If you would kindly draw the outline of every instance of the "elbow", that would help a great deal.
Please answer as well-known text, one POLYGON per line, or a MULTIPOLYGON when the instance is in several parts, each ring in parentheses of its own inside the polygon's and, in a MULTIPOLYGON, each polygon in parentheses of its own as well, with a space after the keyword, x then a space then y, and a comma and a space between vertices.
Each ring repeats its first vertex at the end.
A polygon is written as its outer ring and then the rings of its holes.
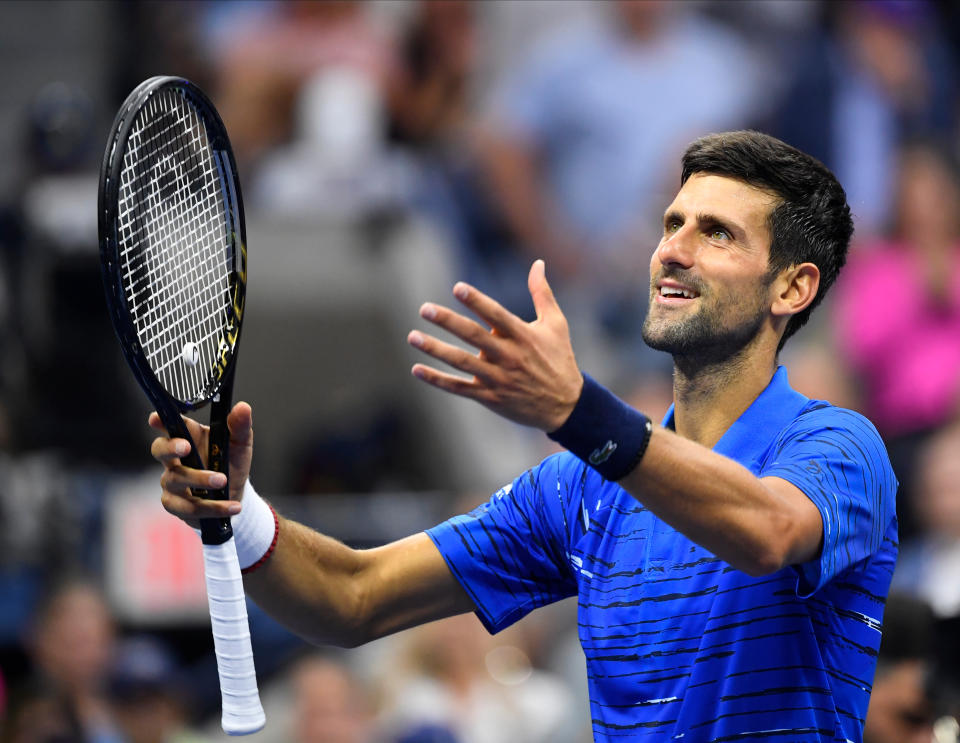
POLYGON ((753 577, 762 577, 776 573, 789 566, 804 563, 820 554, 823 538, 823 523, 819 511, 813 503, 794 486, 787 484, 776 491, 771 490, 766 507, 751 507, 742 512, 728 533, 735 536, 731 551, 735 558, 729 562, 732 566, 753 577))
POLYGON ((355 633, 339 630, 334 631, 321 634, 317 633, 297 633, 301 638, 311 645, 319 647, 329 647, 343 649, 353 649, 361 646, 373 638, 365 637, 359 633, 355 633))
POLYGON ((335 641, 330 643, 336 647, 346 649, 353 649, 361 646, 374 639, 361 631, 354 630, 352 631, 346 631, 339 633, 335 641))
POLYGON ((350 571, 349 579, 340 583, 336 589, 337 600, 330 602, 328 610, 320 614, 321 620, 308 638, 313 644, 330 646, 347 649, 352 649, 363 645, 377 637, 372 618, 372 603, 364 582, 361 568, 359 564, 350 571))
POLYGON ((759 533, 747 538, 740 554, 740 564, 734 566, 752 577, 763 577, 780 571, 790 563, 792 526, 787 519, 783 519, 780 523, 770 524, 759 533))
POLYGON ((768 548, 759 548, 753 551, 742 560, 742 565, 735 566, 752 577, 763 577, 780 571, 787 564, 786 553, 782 550, 772 545, 768 548))
POLYGON ((331 621, 322 631, 301 634, 303 638, 313 645, 350 649, 359 647, 376 638, 361 622, 341 617, 338 621, 331 621))
POLYGON ((375 638, 366 631, 362 623, 351 617, 340 615, 333 616, 328 614, 317 623, 323 625, 318 627, 312 621, 310 627, 291 627, 305 641, 315 646, 332 647, 350 649, 358 647, 375 638))
POLYGON ((342 648, 351 649, 364 645, 380 636, 374 629, 376 608, 373 590, 370 584, 370 567, 367 553, 359 551, 354 553, 357 559, 352 568, 349 580, 343 590, 345 600, 339 613, 338 629, 335 645, 342 648))

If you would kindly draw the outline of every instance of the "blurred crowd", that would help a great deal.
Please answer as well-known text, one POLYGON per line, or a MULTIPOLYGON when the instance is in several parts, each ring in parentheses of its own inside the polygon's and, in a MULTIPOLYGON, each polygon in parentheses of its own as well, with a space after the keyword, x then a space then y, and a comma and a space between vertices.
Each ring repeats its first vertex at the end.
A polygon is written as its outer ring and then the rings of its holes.
MULTIPOLYGON (((61 76, 39 87, 17 119, 23 164, 0 201, 0 742, 166 743, 220 739, 181 629, 157 632, 120 617, 104 592, 103 495, 114 478, 149 466, 142 402, 118 356, 99 291, 95 202, 101 142, 118 103, 143 77, 168 72, 195 80, 212 96, 227 125, 238 158, 247 213, 345 226, 376 252, 414 222, 439 246, 430 266, 407 265, 397 293, 426 270, 470 281, 525 318, 532 315, 525 273, 540 256, 570 323, 581 367, 655 417, 670 405, 670 359, 647 349, 639 338, 647 301, 649 255, 659 238, 661 213, 679 184, 679 156, 689 141, 710 131, 760 128, 822 159, 844 184, 857 226, 847 266, 823 307, 782 353, 794 388, 860 411, 875 423, 888 445, 901 486, 898 502, 901 548, 865 737, 867 743, 956 740, 960 697, 960 295, 960 10, 948 0, 640 1, 297 0, 87 3, 124 37, 108 49, 110 76, 94 91, 61 76)), ((308 743, 480 743, 506 741, 582 743, 590 738, 583 668, 567 608, 490 639, 472 616, 448 620, 344 655, 306 650, 292 641, 266 666, 267 738, 308 743)), ((282 488, 321 500, 323 493, 450 488, 443 465, 414 467, 417 457, 383 454, 414 449, 422 426, 391 409, 366 431, 314 429, 282 488)), ((495 442, 461 430, 455 445, 477 451, 495 442)), ((529 444, 531 457, 547 452, 541 443, 529 444)))
MULTIPOLYGON (((584 740, 572 693, 559 672, 546 669, 557 660, 537 657, 544 650, 552 619, 544 617, 492 639, 475 617, 465 615, 414 630, 349 654, 300 647, 289 655, 278 678, 262 690, 269 726, 254 739, 282 743, 479 743, 512 740, 540 743, 584 740)), ((216 671, 210 667, 208 679, 192 677, 172 641, 154 634, 121 632, 97 583, 76 577, 60 581, 39 603, 24 640, 29 662, 27 671, 2 698, 5 707, 0 739, 7 743, 196 743, 226 740, 214 715, 205 721, 201 685, 215 685, 216 671)))

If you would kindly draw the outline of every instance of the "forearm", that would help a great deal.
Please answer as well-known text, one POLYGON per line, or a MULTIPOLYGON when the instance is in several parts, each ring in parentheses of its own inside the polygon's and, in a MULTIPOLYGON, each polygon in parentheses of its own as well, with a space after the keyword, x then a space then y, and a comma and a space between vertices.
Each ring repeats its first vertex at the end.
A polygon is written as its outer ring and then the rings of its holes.
POLYGON ((753 575, 769 574, 786 565, 802 562, 816 555, 820 547, 821 531, 817 526, 815 508, 801 494, 799 499, 785 494, 784 489, 791 487, 782 481, 784 487, 771 487, 771 481, 760 479, 739 463, 666 429, 656 427, 640 464, 620 481, 620 485, 664 521, 736 568, 753 575))
POLYGON ((279 532, 275 550, 265 562, 244 577, 244 586, 247 593, 257 604, 292 631, 313 643, 352 646, 360 643, 364 620, 361 609, 363 602, 361 575, 363 563, 362 553, 293 521, 279 517, 279 532))
POLYGON ((433 620, 473 610, 475 606, 451 574, 439 552, 423 532, 371 550, 356 550, 293 521, 280 517, 276 549, 263 564, 245 577, 245 589, 257 604, 298 635, 314 643, 352 647, 397 631, 433 620))

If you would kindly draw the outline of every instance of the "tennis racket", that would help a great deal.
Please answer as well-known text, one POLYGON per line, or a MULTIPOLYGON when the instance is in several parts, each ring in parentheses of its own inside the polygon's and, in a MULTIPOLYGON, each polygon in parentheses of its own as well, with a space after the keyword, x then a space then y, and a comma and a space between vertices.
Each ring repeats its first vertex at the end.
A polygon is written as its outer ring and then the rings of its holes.
MULTIPOLYGON (((208 469, 228 473, 229 435, 225 419, 232 403, 232 387, 245 300, 246 266, 245 224, 235 163, 224 125, 210 100, 192 82, 176 77, 154 77, 140 84, 124 102, 114 122, 101 167, 98 210, 101 267, 111 319, 128 363, 171 436, 192 440, 181 416, 211 403, 208 469)), ((222 699, 222 728, 230 735, 248 734, 263 728, 265 718, 258 694, 241 574, 229 519, 201 519, 205 575, 222 699)), ((191 468, 204 469, 194 444, 182 463, 191 468)), ((193 491, 199 497, 224 499, 230 484, 223 491, 193 491)))

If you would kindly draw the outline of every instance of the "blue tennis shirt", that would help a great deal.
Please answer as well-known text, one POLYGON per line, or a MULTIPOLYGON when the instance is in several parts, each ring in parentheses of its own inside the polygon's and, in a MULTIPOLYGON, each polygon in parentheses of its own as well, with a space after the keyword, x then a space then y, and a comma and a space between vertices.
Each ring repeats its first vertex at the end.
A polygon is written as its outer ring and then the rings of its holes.
MULTIPOLYGON (((881 636, 882 614, 896 558, 895 480, 884 445, 874 427, 859 414, 806 398, 791 389, 782 366, 767 387, 713 448, 761 477, 776 476, 796 484, 818 508, 823 520, 823 549, 818 559, 757 578, 738 571, 657 518, 633 497, 567 452, 551 456, 493 495, 489 503, 427 531, 474 602, 479 618, 492 633, 504 628, 537 607, 576 594, 580 640, 586 656, 595 741, 718 741, 860 742, 881 636)), ((663 425, 673 427, 672 407, 663 425)))

